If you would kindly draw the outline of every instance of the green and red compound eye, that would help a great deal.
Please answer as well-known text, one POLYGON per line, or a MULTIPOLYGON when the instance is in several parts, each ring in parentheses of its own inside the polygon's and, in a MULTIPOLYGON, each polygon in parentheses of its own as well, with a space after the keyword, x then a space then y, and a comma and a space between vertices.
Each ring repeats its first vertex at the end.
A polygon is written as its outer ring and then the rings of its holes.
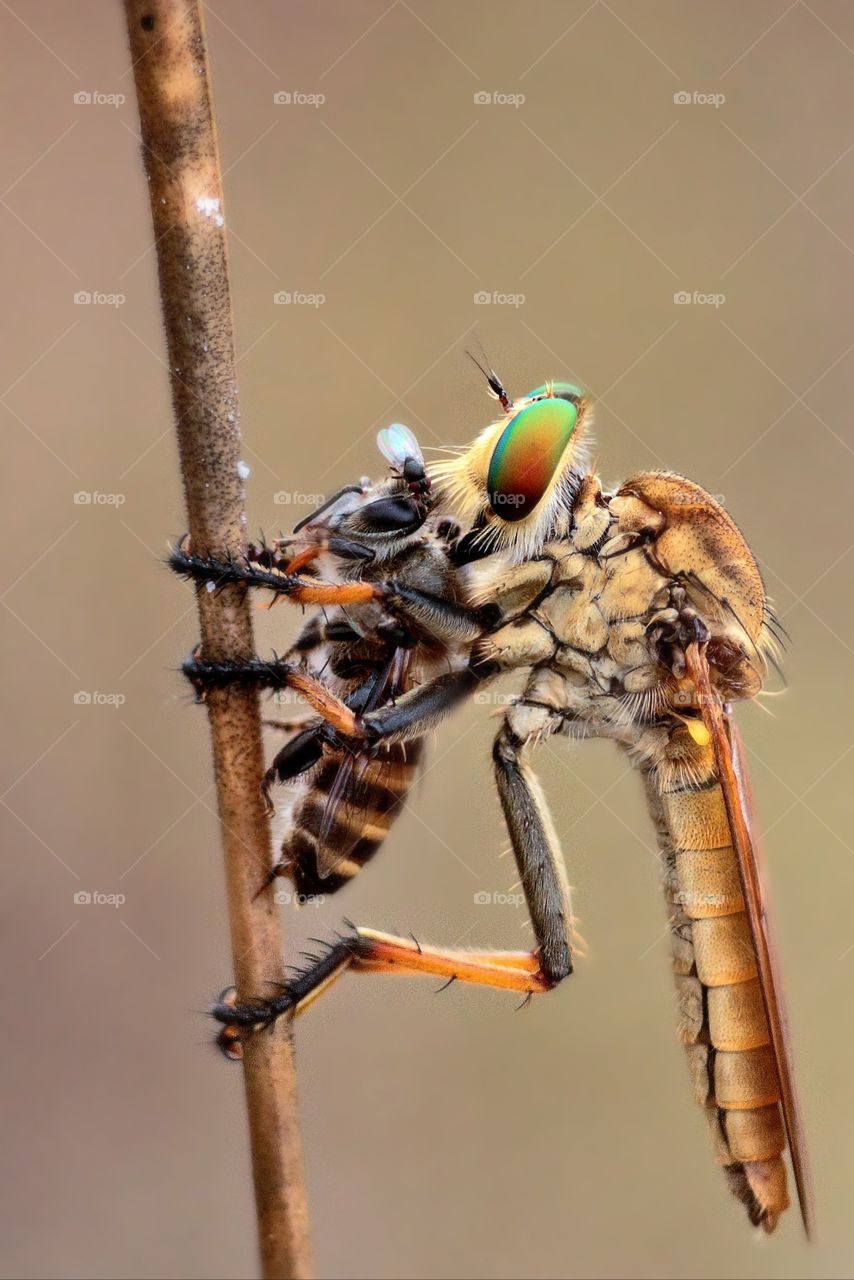
POLYGON ((494 513, 506 522, 517 522, 528 516, 548 491, 577 423, 578 404, 583 392, 570 384, 557 383, 538 389, 527 398, 538 397, 513 416, 503 431, 493 451, 487 477, 487 489, 490 505, 494 513))

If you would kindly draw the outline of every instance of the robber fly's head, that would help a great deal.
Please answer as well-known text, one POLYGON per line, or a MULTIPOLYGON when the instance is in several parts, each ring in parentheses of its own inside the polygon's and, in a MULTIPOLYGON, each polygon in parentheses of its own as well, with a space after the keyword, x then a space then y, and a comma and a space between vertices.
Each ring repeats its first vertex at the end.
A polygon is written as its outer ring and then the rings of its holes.
POLYGON ((565 382, 549 382, 513 402, 493 372, 486 373, 491 391, 502 406, 503 414, 480 433, 478 437, 454 459, 431 468, 443 498, 466 529, 478 531, 484 546, 492 549, 511 548, 521 556, 533 555, 555 531, 563 515, 570 512, 586 462, 586 444, 592 415, 590 402, 581 388, 565 382))
POLYGON ((433 495, 420 447, 411 430, 400 423, 378 432, 377 442, 380 450, 390 463, 390 478, 349 487, 296 528, 348 540, 372 551, 375 560, 387 559, 397 554, 408 541, 419 533, 433 504, 433 495))

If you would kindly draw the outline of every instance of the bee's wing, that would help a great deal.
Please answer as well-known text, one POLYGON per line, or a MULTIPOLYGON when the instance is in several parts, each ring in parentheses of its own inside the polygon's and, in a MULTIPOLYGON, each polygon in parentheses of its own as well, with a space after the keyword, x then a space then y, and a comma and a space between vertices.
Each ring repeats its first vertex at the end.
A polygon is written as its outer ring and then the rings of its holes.
POLYGON ((766 907, 760 863, 754 838, 750 785, 740 736, 731 714, 712 687, 705 653, 695 644, 688 649, 689 667, 699 694, 702 717, 710 735, 740 874, 745 905, 757 963, 758 974, 780 1086, 782 1108, 803 1224, 808 1239, 814 1231, 814 1200, 810 1165, 793 1075, 786 1014, 772 933, 766 907))
MULTIPOLYGON (((349 753, 341 757, 337 772, 327 797, 317 840, 317 870, 320 878, 329 879, 347 862, 361 866, 373 856, 403 806, 423 754, 424 739, 420 738, 408 743, 391 744, 376 754, 349 753)), ((362 708, 363 712, 372 710, 391 700, 407 688, 412 651, 400 648, 393 651, 385 668, 379 672, 362 708)))
POLYGON ((349 877, 374 855, 403 807, 423 755, 424 739, 417 739, 406 743, 391 744, 382 754, 372 756, 348 754, 340 759, 336 776, 327 797, 317 839, 316 859, 318 877, 325 880, 340 873, 345 863, 350 864, 349 877))

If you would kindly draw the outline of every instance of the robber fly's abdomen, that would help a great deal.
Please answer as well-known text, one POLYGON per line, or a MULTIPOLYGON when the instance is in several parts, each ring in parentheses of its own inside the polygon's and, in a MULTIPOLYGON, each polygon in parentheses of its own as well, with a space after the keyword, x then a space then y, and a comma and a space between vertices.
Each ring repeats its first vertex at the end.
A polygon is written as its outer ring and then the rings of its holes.
POLYGON ((711 770, 705 781, 658 790, 653 777, 647 781, 659 793, 649 796, 664 853, 678 999, 680 1036, 686 1048, 696 1099, 706 1111, 718 1160, 736 1197, 744 1203, 752 1220, 770 1231, 789 1203, 783 1159, 786 1145, 779 1101, 780 1090, 757 973, 757 966, 722 792, 711 770))

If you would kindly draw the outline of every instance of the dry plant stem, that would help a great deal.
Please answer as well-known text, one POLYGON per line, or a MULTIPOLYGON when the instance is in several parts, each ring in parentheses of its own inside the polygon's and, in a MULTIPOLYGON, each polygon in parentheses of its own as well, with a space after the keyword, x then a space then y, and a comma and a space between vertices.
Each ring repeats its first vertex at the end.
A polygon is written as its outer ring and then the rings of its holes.
MULTIPOLYGON (((245 523, 233 334, 220 175, 202 17, 195 0, 125 0, 153 219, 176 424, 192 546, 221 558, 242 549, 245 523)), ((270 894, 254 896, 270 863, 269 832, 259 789, 263 758, 257 695, 250 690, 213 691, 207 699, 225 863, 235 982, 240 998, 257 995, 283 976, 281 927, 270 894)), ((281 1028, 276 1034, 251 1038, 243 1062, 263 1274, 270 1279, 311 1276, 307 1209, 304 1191, 292 1042, 281 1028)), ((254 651, 250 609, 240 588, 198 595, 203 654, 213 660, 249 658, 254 651)))

